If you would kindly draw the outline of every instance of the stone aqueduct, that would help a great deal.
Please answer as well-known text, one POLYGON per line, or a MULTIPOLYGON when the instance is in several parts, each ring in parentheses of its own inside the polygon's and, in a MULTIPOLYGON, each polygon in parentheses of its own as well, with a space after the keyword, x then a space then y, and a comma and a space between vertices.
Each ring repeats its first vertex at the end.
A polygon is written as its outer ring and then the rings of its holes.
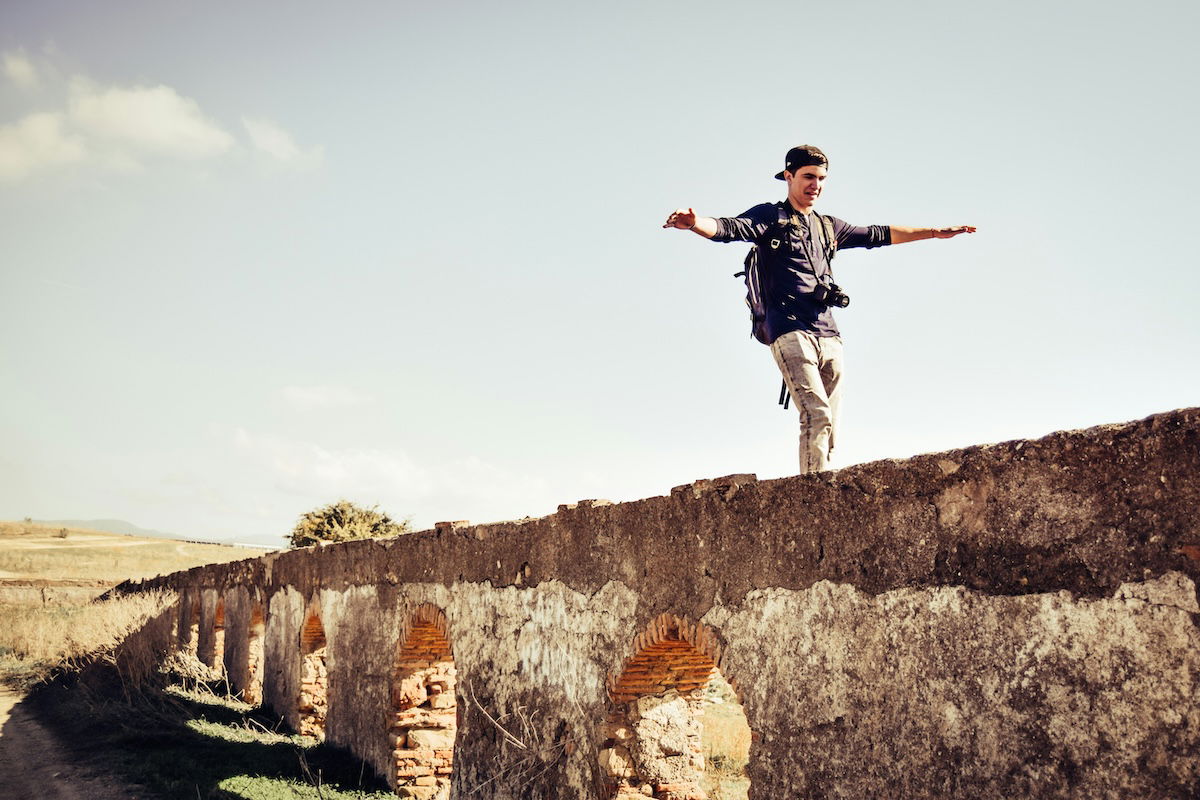
POLYGON ((1186 409, 1128 423, 770 481, 736 475, 675 488, 669 495, 620 504, 584 500, 547 517, 487 525, 442 524, 424 533, 273 554, 254 560, 204 567, 122 587, 123 592, 168 587, 181 597, 169 647, 193 646, 210 664, 224 663, 233 688, 281 715, 294 730, 315 733, 361 757, 405 798, 697 798, 696 693, 717 670, 735 687, 753 735, 748 770, 751 798, 1180 798, 1200 796, 1200 515, 1200 409, 1186 409))

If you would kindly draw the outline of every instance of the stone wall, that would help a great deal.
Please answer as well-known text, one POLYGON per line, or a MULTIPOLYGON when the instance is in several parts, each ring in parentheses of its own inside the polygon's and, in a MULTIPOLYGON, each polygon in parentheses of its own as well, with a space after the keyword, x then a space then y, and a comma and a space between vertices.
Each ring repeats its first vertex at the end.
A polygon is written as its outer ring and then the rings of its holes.
POLYGON ((185 643, 194 607, 206 643, 222 597, 229 675, 248 671, 253 597, 265 607, 262 701, 298 730, 303 723, 304 657, 322 648, 326 673, 324 736, 357 754, 408 797, 603 798, 649 794, 667 800, 698 796, 697 693, 715 670, 734 686, 753 734, 748 771, 751 797, 1185 798, 1200 792, 1200 635, 1196 585, 1200 571, 1200 409, 1187 409, 1129 423, 763 482, 743 474, 702 481, 633 503, 579 502, 544 518, 485 525, 449 524, 398 539, 354 542, 197 569, 125 588, 169 586, 181 595, 177 642, 185 643), (314 647, 317 619, 324 647, 314 647))

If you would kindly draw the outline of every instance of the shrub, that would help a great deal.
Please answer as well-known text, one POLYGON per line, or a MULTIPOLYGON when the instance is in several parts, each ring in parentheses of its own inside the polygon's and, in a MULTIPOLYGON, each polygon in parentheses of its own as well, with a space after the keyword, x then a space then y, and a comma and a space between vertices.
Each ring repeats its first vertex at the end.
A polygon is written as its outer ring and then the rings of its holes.
POLYGON ((375 507, 366 509, 345 500, 339 501, 303 514, 288 539, 291 547, 302 547, 322 543, 331 543, 358 539, 392 537, 410 532, 410 521, 396 522, 375 507))

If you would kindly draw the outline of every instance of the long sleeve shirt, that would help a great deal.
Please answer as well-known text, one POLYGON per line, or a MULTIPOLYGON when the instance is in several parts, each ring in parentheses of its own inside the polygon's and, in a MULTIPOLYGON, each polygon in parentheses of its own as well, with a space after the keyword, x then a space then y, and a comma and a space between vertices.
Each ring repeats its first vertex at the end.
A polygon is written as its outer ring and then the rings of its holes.
MULTIPOLYGON (((813 291, 820 282, 831 282, 830 249, 825 241, 826 232, 819 215, 814 212, 807 215, 796 212, 786 202, 760 204, 735 217, 715 218, 717 230, 711 241, 722 242, 745 241, 759 244, 767 315, 767 327, 772 340, 787 332, 801 330, 820 336, 838 336, 839 332, 830 307, 814 298, 813 291), (780 227, 780 218, 786 218, 786 223, 780 227)), ((855 226, 835 217, 828 217, 832 224, 837 249, 878 247, 891 243, 890 227, 885 225, 855 226)))

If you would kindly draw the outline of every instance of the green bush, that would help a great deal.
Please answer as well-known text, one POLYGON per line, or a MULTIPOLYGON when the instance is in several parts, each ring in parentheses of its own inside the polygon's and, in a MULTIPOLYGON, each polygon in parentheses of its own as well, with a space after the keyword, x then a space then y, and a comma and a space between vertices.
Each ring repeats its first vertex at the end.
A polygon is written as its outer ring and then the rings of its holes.
POLYGON ((409 521, 396 522, 375 507, 365 509, 344 499, 301 515, 289 538, 291 547, 303 547, 321 543, 331 543, 358 539, 392 537, 407 533, 411 530, 409 521))

